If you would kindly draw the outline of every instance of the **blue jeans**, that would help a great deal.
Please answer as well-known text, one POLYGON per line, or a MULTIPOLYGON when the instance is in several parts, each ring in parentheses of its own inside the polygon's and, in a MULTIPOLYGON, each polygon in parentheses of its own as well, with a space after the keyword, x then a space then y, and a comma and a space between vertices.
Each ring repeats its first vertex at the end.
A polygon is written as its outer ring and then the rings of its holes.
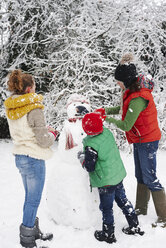
POLYGON ((134 151, 135 171, 135 176, 137 179, 138 183, 145 184, 151 191, 155 191, 160 190, 163 188, 158 179, 156 175, 156 154, 158 149, 158 145, 159 141, 155 141, 153 142, 141 143, 137 143, 133 144, 134 146, 134 151))
POLYGON ((29 227, 33 227, 35 223, 35 220, 39 204, 40 204, 41 197, 44 185, 45 179, 45 161, 43 160, 36 159, 28 156, 22 155, 16 155, 15 158, 16 166, 19 170, 20 174, 21 174, 25 191, 25 200, 23 210, 23 225, 29 227))
POLYGON ((122 182, 118 183, 120 184, 114 186, 104 187, 98 188, 100 200, 100 205, 99 207, 102 212, 103 219, 103 223, 109 225, 114 225, 113 205, 114 200, 121 209, 126 218, 128 223, 130 227, 136 227, 138 224, 138 220, 134 209, 130 201, 127 199, 124 187, 122 182))

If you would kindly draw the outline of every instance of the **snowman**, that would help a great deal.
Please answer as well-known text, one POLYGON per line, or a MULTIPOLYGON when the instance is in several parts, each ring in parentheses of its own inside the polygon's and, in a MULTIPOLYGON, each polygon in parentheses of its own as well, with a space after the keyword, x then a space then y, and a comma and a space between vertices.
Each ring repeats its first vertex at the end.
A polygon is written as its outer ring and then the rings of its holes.
POLYGON ((85 134, 82 128, 82 119, 84 115, 90 111, 90 103, 88 99, 81 95, 76 94, 72 94, 69 98, 67 102, 66 109, 68 118, 69 119, 65 120, 63 131, 60 135, 59 144, 59 148, 61 151, 65 149, 68 150, 76 146, 78 146, 82 145, 82 140, 85 136, 85 134))
POLYGON ((77 157, 78 152, 83 149, 82 144, 82 140, 86 135, 82 128, 82 119, 84 115, 90 111, 90 104, 89 100, 85 96, 74 94, 70 96, 67 102, 66 109, 68 118, 65 120, 63 129, 60 134, 57 151, 55 153, 54 160, 48 180, 47 185, 47 200, 49 212, 50 217, 55 223, 73 227, 79 229, 88 228, 96 225, 101 218, 98 208, 99 202, 97 190, 93 189, 93 192, 91 192, 89 178, 87 171, 83 169, 77 157))

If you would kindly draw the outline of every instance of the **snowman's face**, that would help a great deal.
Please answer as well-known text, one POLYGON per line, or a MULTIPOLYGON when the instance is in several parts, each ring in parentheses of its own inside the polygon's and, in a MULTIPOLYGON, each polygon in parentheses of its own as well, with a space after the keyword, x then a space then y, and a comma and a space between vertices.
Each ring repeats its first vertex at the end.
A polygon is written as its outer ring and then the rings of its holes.
POLYGON ((74 102, 70 104, 67 108, 67 112, 68 118, 74 118, 78 116, 79 116, 78 110, 78 106, 81 106, 84 107, 89 113, 90 109, 90 105, 88 103, 77 101, 79 102, 74 102))

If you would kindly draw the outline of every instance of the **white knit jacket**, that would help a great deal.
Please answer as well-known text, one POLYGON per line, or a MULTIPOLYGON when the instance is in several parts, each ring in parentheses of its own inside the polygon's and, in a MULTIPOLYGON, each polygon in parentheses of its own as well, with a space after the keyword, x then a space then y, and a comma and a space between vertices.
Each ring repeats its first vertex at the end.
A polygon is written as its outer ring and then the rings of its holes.
POLYGON ((44 123, 43 124, 44 118, 43 111, 40 109, 35 109, 30 112, 31 113, 26 114, 22 117, 16 120, 12 120, 8 118, 9 127, 11 136, 13 140, 14 146, 13 150, 13 154, 26 155, 38 159, 46 160, 50 158, 51 157, 53 152, 52 151, 50 147, 53 143, 54 138, 49 135, 44 123))

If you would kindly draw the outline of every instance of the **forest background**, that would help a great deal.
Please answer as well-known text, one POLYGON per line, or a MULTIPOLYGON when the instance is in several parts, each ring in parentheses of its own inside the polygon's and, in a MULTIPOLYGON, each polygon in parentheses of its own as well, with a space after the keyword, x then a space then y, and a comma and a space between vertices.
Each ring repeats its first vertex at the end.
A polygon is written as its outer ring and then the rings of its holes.
MULTIPOLYGON (((134 54, 135 62, 139 73, 151 74, 155 83, 153 94, 158 112, 159 123, 162 133, 162 138, 160 142, 160 148, 166 150, 166 144, 166 33, 166 0, 65 0, 2 0, 0 4, 0 138, 10 138, 3 103, 9 95, 6 84, 8 75, 13 69, 20 68, 25 72, 30 73, 34 76, 37 86, 37 93, 44 94, 45 114, 47 122, 60 132, 63 126, 63 122, 66 117, 66 103, 69 96, 74 93, 82 94, 86 96, 90 99, 92 110, 97 107, 106 106, 114 106, 119 105, 121 93, 114 79, 114 71, 120 59, 124 53, 129 52, 134 54)), ((126 149, 126 142, 123 138, 124 134, 122 131, 112 128, 114 134, 116 138, 118 145, 122 150, 126 149)))

